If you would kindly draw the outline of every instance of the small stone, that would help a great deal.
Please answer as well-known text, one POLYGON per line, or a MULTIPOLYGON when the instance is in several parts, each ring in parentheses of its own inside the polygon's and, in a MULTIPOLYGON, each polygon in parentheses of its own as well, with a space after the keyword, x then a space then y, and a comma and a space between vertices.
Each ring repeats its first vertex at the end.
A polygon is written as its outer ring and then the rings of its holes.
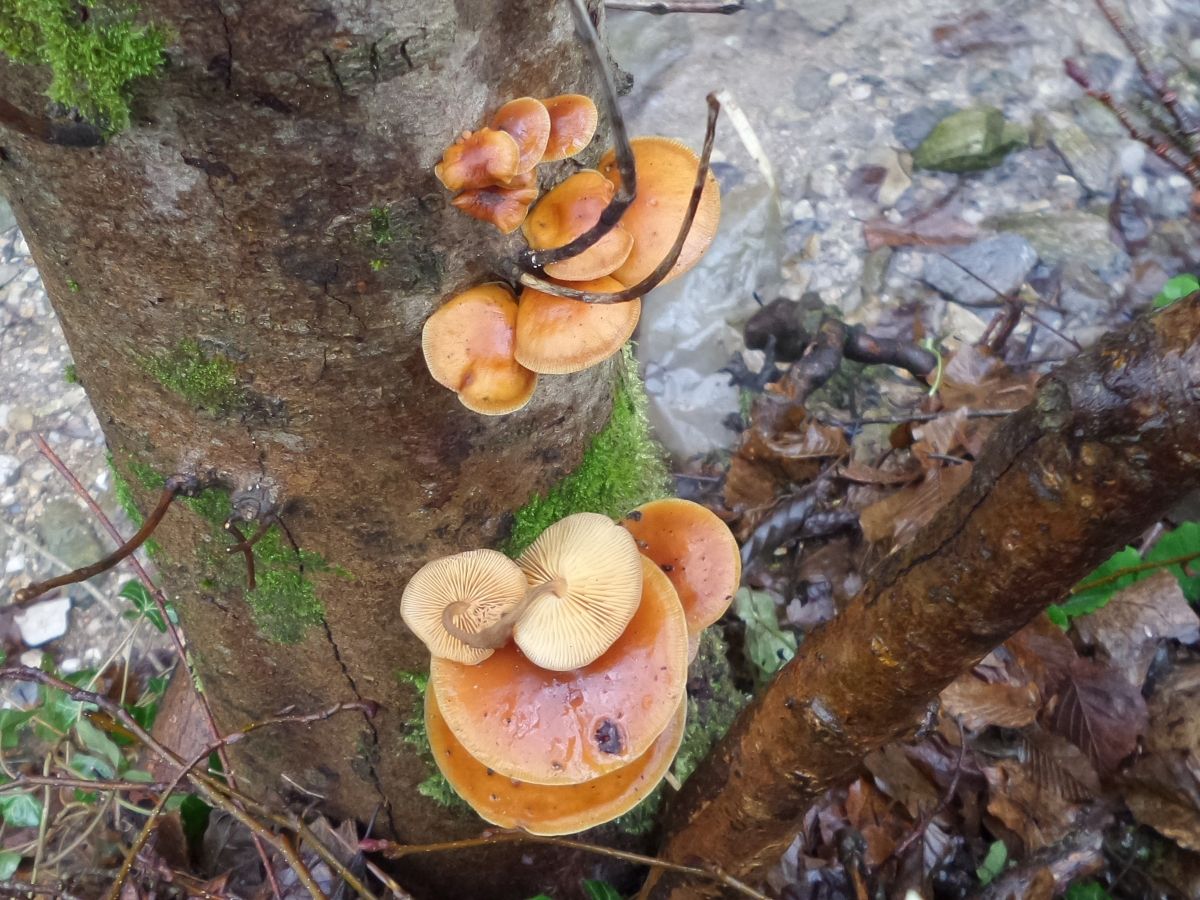
POLYGON ((33 605, 14 615, 14 620, 21 633, 22 641, 30 647, 37 647, 56 639, 66 633, 71 602, 69 598, 59 598, 33 605))
POLYGON ((22 407, 11 407, 7 412, 3 422, 0 423, 8 432, 21 432, 28 431, 33 428, 34 418, 32 413, 29 409, 22 407))
POLYGON ((1081 128, 1074 124, 1069 124, 1053 132, 1049 142, 1063 160, 1071 174, 1092 194, 1111 194, 1113 189, 1112 169, 1114 156, 1109 148, 1099 145, 1081 128))
POLYGON ((1005 234, 983 240, 967 246, 946 251, 942 254, 931 254, 927 257, 923 278, 926 283, 948 298, 969 306, 994 305, 1004 296, 1019 288, 1037 262, 1038 254, 1029 241, 1017 234, 1005 234))
POLYGON ((1023 128, 1006 122, 1000 110, 986 105, 959 111, 943 119, 914 152, 914 164, 920 168, 958 173, 983 170, 997 165, 1009 152, 1028 143, 1028 136, 1023 128))
POLYGON ((856 101, 863 101, 869 98, 872 93, 872 89, 870 85, 865 83, 858 83, 850 91, 850 98, 856 101))
POLYGON ((26 567, 26 561, 23 554, 17 553, 11 556, 6 560, 5 569, 5 574, 12 574, 22 572, 26 567))
POLYGON ((938 123, 955 111, 954 105, 948 102, 942 102, 932 106, 922 107, 907 112, 897 118, 893 126, 893 132, 897 141, 908 151, 913 151, 928 137, 938 123))
POLYGON ((801 67, 793 79, 793 88, 796 106, 800 110, 806 112, 813 112, 826 108, 832 98, 832 92, 829 84, 831 80, 824 69, 813 67, 801 67))
POLYGON ((819 198, 827 198, 836 195, 839 191, 840 187, 837 167, 831 164, 827 164, 816 169, 810 174, 809 183, 810 193, 819 198))
POLYGON ((36 530, 45 549, 73 568, 85 566, 103 557, 105 551, 95 532, 89 514, 71 499, 61 498, 50 501, 36 523, 36 530))
POLYGON ((1120 274, 1129 268, 1129 255, 1111 241, 1111 227, 1106 217, 1081 210, 1059 212, 1041 211, 1013 214, 989 220, 990 225, 1000 231, 1013 232, 1022 236, 1033 246, 1044 263, 1054 266, 1075 260, 1086 265, 1103 278, 1120 274))
POLYGON ((0 453, 0 486, 6 486, 15 484, 18 479, 21 466, 21 461, 14 456, 0 453))
POLYGON ((806 199, 802 199, 793 206, 792 213, 792 218, 795 222, 810 220, 814 217, 815 213, 812 202, 806 199))
POLYGON ((828 84, 829 88, 838 88, 844 85, 848 82, 849 78, 848 74, 844 72, 838 72, 833 74, 829 77, 828 84))
POLYGON ((806 28, 822 38, 832 35, 849 20, 851 9, 850 0, 800 0, 798 12, 800 22, 806 28))

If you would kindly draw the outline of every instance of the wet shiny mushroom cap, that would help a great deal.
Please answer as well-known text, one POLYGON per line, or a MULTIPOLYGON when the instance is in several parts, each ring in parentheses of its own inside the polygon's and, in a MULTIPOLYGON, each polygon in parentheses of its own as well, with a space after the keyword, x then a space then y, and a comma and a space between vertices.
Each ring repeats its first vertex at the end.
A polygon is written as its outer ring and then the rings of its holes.
POLYGON ((506 234, 514 232, 523 222, 531 205, 538 197, 536 173, 532 171, 524 175, 518 175, 506 186, 492 186, 465 190, 451 200, 452 205, 473 218, 487 222, 506 234))
POLYGON ((551 118, 545 106, 535 98, 523 97, 505 103, 493 116, 489 124, 490 128, 503 131, 513 137, 519 149, 519 158, 516 170, 517 176, 530 172, 543 157, 551 131, 551 118))
POLYGON ((581 784, 541 785, 514 780, 491 769, 471 756, 449 728, 438 707, 435 689, 430 684, 425 697, 425 719, 430 745, 436 764, 454 790, 486 821, 503 828, 518 828, 537 835, 559 835, 575 833, 611 820, 631 809, 651 792, 669 769, 682 741, 685 725, 687 702, 682 700, 667 727, 643 754, 625 766, 581 784))
POLYGON ((568 94, 549 98, 542 101, 550 118, 550 134, 542 161, 551 162, 574 156, 589 144, 595 132, 598 120, 598 113, 594 102, 586 95, 568 94))
POLYGON ((531 586, 554 585, 531 602, 512 632, 517 647, 536 665, 548 669, 564 671, 587 665, 604 653, 623 632, 639 607, 642 595, 643 563, 630 534, 605 516, 592 513, 581 513, 566 517, 543 531, 517 560, 531 586))
POLYGON ((436 381, 456 392, 460 400, 468 409, 486 415, 502 415, 519 409, 527 403, 536 388, 537 375, 516 362, 514 355, 517 302, 507 287, 496 283, 476 287, 456 296, 442 306, 426 321, 422 335, 422 348, 429 371, 436 381))
POLYGON ((445 150, 442 159, 434 168, 435 175, 448 190, 457 191, 507 183, 517 174, 520 152, 516 141, 508 133, 490 128, 482 128, 474 132, 468 132, 445 150))
MULTIPOLYGON (((670 138, 652 136, 635 138, 630 141, 635 157, 637 187, 636 198, 620 220, 620 225, 633 236, 633 249, 622 265, 609 274, 625 285, 633 286, 649 275, 668 254, 680 231, 690 199, 699 166, 699 159, 692 150, 680 142, 670 138)), ((720 217, 720 196, 718 183, 710 171, 701 195, 701 201, 681 253, 663 283, 686 272, 701 258, 715 236, 720 217)), ((609 150, 599 162, 599 171, 617 186, 621 181, 613 150, 609 150)))
MULTIPOLYGON (((538 373, 563 374, 580 371, 605 360, 618 351, 631 336, 637 324, 641 309, 641 299, 611 304, 594 304, 550 295, 526 286, 520 294, 516 328, 515 359, 527 368, 538 373)), ((601 292, 618 292, 623 287, 612 278, 606 277, 571 285, 583 290, 601 292)))
MULTIPOLYGON (((583 170, 569 177, 549 191, 532 209, 522 226, 522 231, 530 247, 536 250, 557 248, 565 245, 593 227, 615 193, 616 187, 597 170, 583 170)), ((570 281, 589 280, 605 276, 623 264, 633 248, 633 237, 618 224, 590 248, 566 260, 547 265, 544 270, 549 277, 570 281)))
POLYGON ((475 665, 492 654, 493 650, 472 648, 447 632, 443 624, 443 610, 452 603, 468 604, 461 615, 455 616, 455 624, 469 631, 480 631, 493 623, 525 596, 527 585, 524 575, 517 565, 501 553, 485 548, 434 560, 423 566, 408 582, 401 597, 401 615, 404 622, 429 649, 432 655, 467 665, 475 665))
POLYGON ((451 731, 475 760, 503 775, 534 784, 578 784, 628 765, 642 755, 669 724, 685 694, 687 667, 687 627, 682 608, 668 579, 651 561, 643 560, 644 589, 641 606, 621 636, 603 656, 588 665, 567 673, 538 668, 511 643, 474 667, 434 657, 430 671, 430 687, 436 691, 438 705, 451 731))

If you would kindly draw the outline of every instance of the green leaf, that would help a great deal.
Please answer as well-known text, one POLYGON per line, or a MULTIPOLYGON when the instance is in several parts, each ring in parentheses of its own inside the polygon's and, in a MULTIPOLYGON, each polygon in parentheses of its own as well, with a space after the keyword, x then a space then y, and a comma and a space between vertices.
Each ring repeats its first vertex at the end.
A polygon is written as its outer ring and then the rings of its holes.
POLYGON ((77 788, 74 791, 74 801, 89 805, 94 805, 99 799, 99 792, 87 791, 77 788))
POLYGON ((756 669, 757 680, 761 683, 768 681, 775 672, 796 654, 796 636, 781 629, 777 616, 775 602, 771 594, 742 587, 735 596, 733 607, 735 613, 745 624, 745 653, 756 669))
POLYGON ((90 779, 112 779, 116 777, 116 769, 105 759, 89 754, 77 753, 72 758, 69 767, 82 777, 90 779))
POLYGON ((121 751, 111 738, 86 718, 81 718, 75 727, 76 734, 85 749, 101 756, 111 764, 114 770, 119 771, 124 763, 121 751))
POLYGON ((595 880, 585 880, 581 883, 588 900, 622 900, 620 893, 612 886, 606 882, 595 880))
POLYGON ((193 794, 188 794, 183 799, 179 809, 181 817, 184 833, 190 848, 197 850, 201 847, 212 809, 205 801, 193 794))
MULTIPOLYGON (((1200 555, 1200 522, 1186 522, 1162 536, 1146 556, 1147 562, 1157 562, 1189 555, 1200 555)), ((1167 567, 1176 577, 1187 600, 1192 603, 1200 602, 1200 574, 1189 575, 1184 565, 1177 564, 1167 567)), ((1200 572, 1200 564, 1192 563, 1189 567, 1200 572)))
POLYGON ((1153 308, 1158 309, 1168 306, 1180 299, 1200 290, 1200 278, 1190 274, 1183 274, 1174 277, 1167 281, 1160 292, 1153 301, 1153 308))
POLYGON ((35 710, 4 709, 0 711, 0 749, 6 751, 16 749, 21 731, 25 728, 34 715, 35 710))
POLYGON ((1065 900, 1112 900, 1111 895, 1097 882, 1091 881, 1086 883, 1074 884, 1069 887, 1065 895, 1065 900))
POLYGON ((118 595, 130 601, 136 610, 136 614, 127 611, 124 615, 127 618, 135 618, 139 615, 144 617, 161 633, 165 633, 167 629, 166 623, 152 596, 141 582, 135 579, 125 583, 118 595))
POLYGON ((0 795, 0 813, 7 825, 16 828, 26 827, 31 828, 39 826, 42 818, 42 803, 31 793, 14 793, 0 795))
POLYGON ((153 782, 154 778, 152 774, 144 770, 136 769, 130 769, 123 773, 123 777, 128 781, 143 783, 148 783, 153 782))
POLYGON ((7 881, 14 875, 19 867, 22 857, 20 853, 9 851, 0 851, 0 881, 7 881))
POLYGON ((987 885, 1002 873, 1007 862, 1007 847, 1002 841, 995 841, 991 845, 983 862, 976 873, 981 885, 987 885))

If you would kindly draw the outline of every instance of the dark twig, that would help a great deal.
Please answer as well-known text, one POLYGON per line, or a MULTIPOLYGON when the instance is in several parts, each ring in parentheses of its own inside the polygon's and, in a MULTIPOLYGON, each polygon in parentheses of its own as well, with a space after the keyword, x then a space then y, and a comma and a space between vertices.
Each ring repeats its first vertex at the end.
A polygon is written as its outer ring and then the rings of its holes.
POLYGON ((967 751, 967 741, 961 718, 955 718, 960 740, 960 748, 951 779, 946 790, 932 809, 920 816, 912 832, 892 851, 889 858, 902 859, 904 855, 925 833, 932 821, 948 806, 957 790, 964 764, 967 751))
POLYGON ((713 93, 707 96, 708 116, 705 138, 693 191, 674 245, 657 267, 642 281, 619 292, 607 293, 588 292, 552 283, 526 272, 519 275, 519 282, 549 295, 590 302, 606 304, 624 302, 644 296, 665 279, 678 259, 692 226, 709 173, 709 165, 720 104, 713 93))
POLYGON ((13 598, 13 605, 24 605, 53 589, 87 580, 111 568, 130 555, 150 537, 161 521, 176 496, 190 493, 199 488, 201 482, 192 475, 172 475, 166 481, 155 507, 136 534, 126 543, 100 561, 46 581, 32 584, 17 591, 13 598))
POLYGON ((884 364, 907 370, 916 377, 924 378, 937 367, 937 355, 912 342, 891 338, 880 338, 868 334, 862 326, 855 325, 848 328, 843 349, 845 358, 857 362, 871 364, 884 364))
POLYGON ((585 232, 561 247, 538 250, 526 248, 518 258, 518 266, 532 270, 575 257, 593 246, 612 230, 636 197, 636 171, 635 160, 617 98, 617 91, 601 42, 583 0, 571 0, 570 4, 577 31, 586 50, 593 68, 599 73, 602 91, 612 130, 616 160, 621 177, 621 184, 595 224, 585 232))
POLYGON ((382 852, 387 858, 398 859, 411 855, 443 852, 512 843, 535 843, 592 853, 650 867, 719 882, 741 895, 759 900, 769 900, 766 896, 737 879, 718 869, 677 864, 639 854, 561 837, 540 836, 516 831, 486 832, 482 837, 445 842, 416 845, 405 845, 383 840, 364 840, 359 843, 365 852, 382 852))
POLYGON ((21 109, 0 97, 0 126, 7 127, 25 136, 53 145, 78 148, 94 147, 103 144, 103 135, 97 128, 86 123, 77 122, 61 123, 38 117, 21 109))
POLYGON ((255 565, 254 559, 253 546, 269 528, 269 525, 264 525, 248 540, 232 518, 224 522, 224 527, 239 542, 225 549, 227 553, 242 552, 245 559, 247 571, 247 590, 253 592, 256 588, 255 565))
POLYGON ((30 774, 19 774, 15 780, 0 785, 0 794, 23 790, 30 786, 57 788, 73 788, 92 791, 120 791, 157 793, 165 789, 166 784, 161 782, 141 782, 117 780, 99 780, 30 774))
POLYGON ((674 13, 701 13, 730 15, 744 10, 744 0, 736 0, 736 2, 723 2, 721 0, 663 0, 605 0, 605 7, 609 10, 636 11, 659 15, 674 13))

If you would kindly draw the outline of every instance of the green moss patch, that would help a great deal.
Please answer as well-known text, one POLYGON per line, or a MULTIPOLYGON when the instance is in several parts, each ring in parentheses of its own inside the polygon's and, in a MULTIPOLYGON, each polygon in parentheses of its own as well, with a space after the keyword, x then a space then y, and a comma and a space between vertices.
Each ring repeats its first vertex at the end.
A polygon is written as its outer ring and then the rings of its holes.
MULTIPOLYGON (((133 524, 140 529, 144 521, 144 516, 135 499, 132 487, 115 464, 112 452, 107 452, 106 457, 113 481, 113 491, 116 502, 133 524)), ((144 489, 159 490, 166 480, 149 466, 129 459, 126 466, 144 489)), ((161 552, 161 545, 151 537, 143 544, 146 554, 152 558, 157 558, 161 552)))
POLYGON ((138 78, 155 73, 162 65, 167 33, 157 26, 136 24, 133 6, 96 0, 5 0, 0 6, 0 51, 16 62, 48 65, 53 76, 46 95, 53 101, 80 111, 82 115, 110 135, 128 126, 130 118, 129 101, 131 83, 138 78))
POLYGON ((401 671, 396 676, 399 681, 412 687, 418 696, 418 702, 413 706, 413 711, 402 726, 402 740, 419 755, 430 771, 429 776, 417 785, 418 793, 449 809, 465 812, 470 808, 455 792, 434 761, 424 717, 424 698, 428 685, 428 675, 401 671))
POLYGON ((536 496, 515 513, 514 523, 505 550, 511 555, 519 554, 547 527, 565 516, 580 512, 593 512, 619 518, 638 505, 670 495, 670 478, 662 447, 653 439, 646 411, 646 397, 630 344, 625 346, 620 363, 621 369, 614 393, 612 412, 608 423, 589 443, 579 467, 543 496, 536 496))
POLYGON ((246 392, 238 379, 235 365, 228 357, 218 352, 206 351, 195 339, 186 339, 179 342, 172 350, 142 359, 142 367, 165 387, 214 415, 226 415, 246 406, 246 392))

